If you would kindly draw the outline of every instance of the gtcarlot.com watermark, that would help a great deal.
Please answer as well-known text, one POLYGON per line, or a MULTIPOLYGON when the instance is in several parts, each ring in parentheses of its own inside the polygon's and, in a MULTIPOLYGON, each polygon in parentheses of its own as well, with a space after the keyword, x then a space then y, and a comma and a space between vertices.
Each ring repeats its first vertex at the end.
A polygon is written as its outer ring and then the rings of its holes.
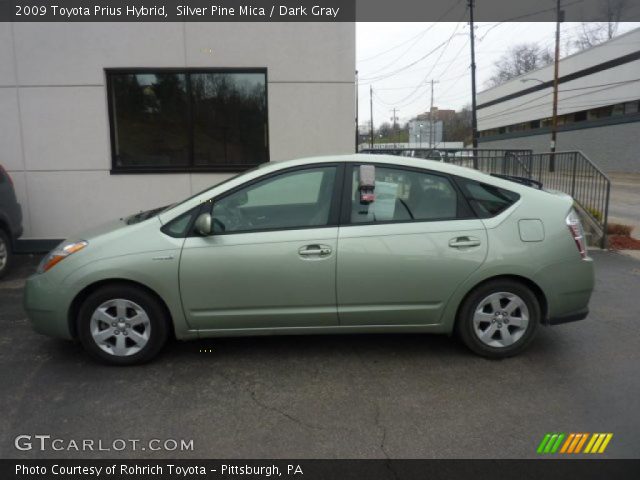
POLYGON ((14 443, 15 448, 20 451, 65 451, 88 452, 94 451, 101 452, 162 451, 173 452, 194 451, 194 440, 176 439, 152 439, 146 440, 117 438, 112 440, 94 439, 69 439, 59 438, 44 434, 29 435, 29 434, 15 436, 14 443))

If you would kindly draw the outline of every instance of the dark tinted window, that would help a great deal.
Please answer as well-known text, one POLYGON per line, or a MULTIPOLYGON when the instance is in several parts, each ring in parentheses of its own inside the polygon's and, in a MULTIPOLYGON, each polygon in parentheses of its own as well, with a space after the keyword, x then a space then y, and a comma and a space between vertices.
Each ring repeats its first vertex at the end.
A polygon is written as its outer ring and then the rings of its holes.
POLYGON ((172 73, 156 74, 131 74, 113 75, 111 79, 111 95, 113 118, 114 167, 157 167, 186 166, 189 162, 189 148, 188 125, 187 90, 185 75, 172 73))
POLYGON ((458 218, 458 193, 452 184, 446 177, 408 170, 381 167, 375 166, 375 200, 369 204, 360 203, 359 180, 359 167, 354 167, 352 183, 351 223, 433 220, 458 218))
POLYGON ((465 179, 460 179, 460 183, 467 198, 477 216, 482 218, 486 218, 494 216, 505 210, 519 199, 520 196, 516 193, 483 183, 465 179))
POLYGON ((266 71, 186 71, 107 72, 108 80, 114 170, 127 171, 241 171, 268 161, 266 89, 266 71))
POLYGON ((233 165, 253 165, 267 161, 266 150, 266 117, 265 78, 264 74, 237 74, 204 73, 191 75, 191 87, 193 99, 194 131, 194 161, 196 165, 214 165, 218 163, 233 165))

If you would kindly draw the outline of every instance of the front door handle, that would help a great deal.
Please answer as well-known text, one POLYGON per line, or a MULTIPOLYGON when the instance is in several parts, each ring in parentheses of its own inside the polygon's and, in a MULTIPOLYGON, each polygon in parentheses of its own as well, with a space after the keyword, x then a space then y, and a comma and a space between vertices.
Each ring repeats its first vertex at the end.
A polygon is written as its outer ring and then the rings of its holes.
POLYGON ((478 238, 465 236, 461 236, 463 237, 458 237, 454 238, 449 241, 449 246, 453 248, 466 248, 480 246, 482 242, 478 238))
POLYGON ((332 251, 331 247, 324 245, 319 245, 315 244, 313 245, 309 245, 301 247, 298 251, 299 255, 305 257, 324 257, 329 255, 332 251))

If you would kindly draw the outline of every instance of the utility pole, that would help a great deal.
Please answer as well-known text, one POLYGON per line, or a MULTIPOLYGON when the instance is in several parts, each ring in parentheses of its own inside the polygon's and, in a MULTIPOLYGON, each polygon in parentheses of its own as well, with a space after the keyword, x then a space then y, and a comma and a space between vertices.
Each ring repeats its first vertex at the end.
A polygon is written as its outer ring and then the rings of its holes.
POLYGON ((393 124, 393 130, 395 138, 395 140, 398 140, 398 136, 396 120, 397 122, 398 118, 396 115, 396 112, 399 111, 397 108, 393 108, 392 111, 393 116, 391 120, 392 120, 393 124))
POLYGON ((433 119, 434 97, 434 83, 440 83, 431 79, 431 97, 430 101, 429 120, 429 148, 433 148, 435 146, 435 142, 433 139, 435 130, 434 125, 433 119))
POLYGON ((556 11, 556 24, 555 47, 554 69, 553 92, 552 123, 550 147, 551 156, 550 154, 549 170, 552 172, 555 171, 555 153, 556 149, 557 127, 558 91, 559 63, 560 49, 560 24, 563 19, 563 13, 561 10, 561 0, 557 0, 556 11))
POLYGON ((358 153, 359 135, 359 97, 358 72, 356 69, 355 74, 355 153, 358 153))
POLYGON ((370 84, 370 148, 373 149, 374 141, 374 131, 373 112, 373 105, 372 98, 373 94, 372 87, 370 84))
POLYGON ((478 169, 477 151, 478 145, 476 99, 476 75, 475 52, 475 43, 474 20, 473 14, 474 4, 474 0, 468 0, 468 5, 470 12, 470 34, 471 56, 471 70, 472 92, 472 144, 474 152, 473 153, 473 165, 474 169, 478 169))

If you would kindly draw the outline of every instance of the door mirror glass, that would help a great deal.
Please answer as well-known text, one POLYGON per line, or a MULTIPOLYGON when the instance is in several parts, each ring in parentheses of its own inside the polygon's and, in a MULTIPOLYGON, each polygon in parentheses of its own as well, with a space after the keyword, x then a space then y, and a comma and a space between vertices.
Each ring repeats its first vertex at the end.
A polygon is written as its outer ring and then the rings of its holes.
POLYGON ((363 205, 367 205, 371 203, 375 200, 375 166, 371 165, 361 165, 359 168, 359 183, 360 203, 363 205))
POLYGON ((212 232, 212 219, 211 214, 207 213, 201 213, 197 218, 195 222, 195 230, 201 235, 205 236, 209 236, 212 232))

